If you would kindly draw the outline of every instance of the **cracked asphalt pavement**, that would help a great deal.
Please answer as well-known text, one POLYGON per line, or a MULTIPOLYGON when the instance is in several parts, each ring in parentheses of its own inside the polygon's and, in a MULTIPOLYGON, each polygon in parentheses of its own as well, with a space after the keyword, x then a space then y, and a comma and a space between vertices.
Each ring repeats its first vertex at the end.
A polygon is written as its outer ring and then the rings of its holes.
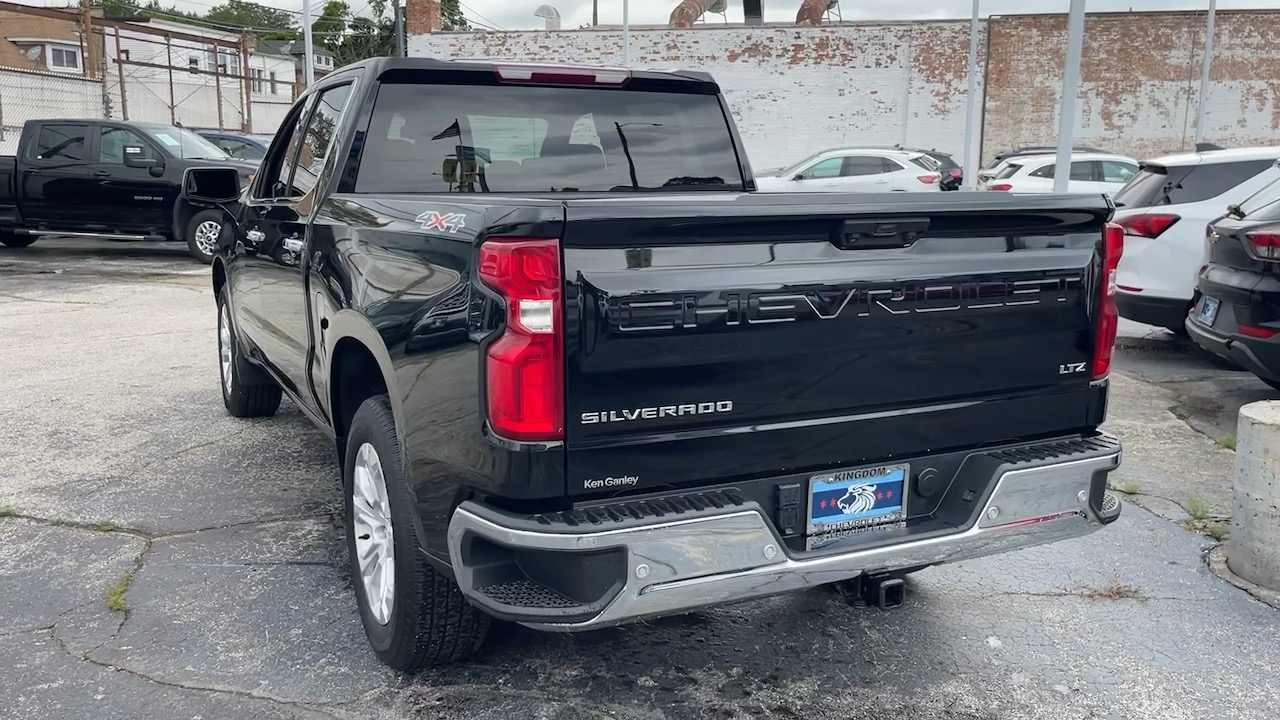
POLYGON ((5 366, 0 388, 0 686, 5 718, 342 718, 575 719, 906 718, 1274 718, 1280 694, 1280 612, 1214 576, 1204 559, 1215 541, 1196 531, 1228 514, 1233 453, 1220 444, 1240 403, 1277 395, 1246 375, 1216 368, 1175 340, 1138 330, 1121 346, 1108 427, 1126 441, 1124 466, 1112 479, 1131 501, 1120 521, 1100 533, 1058 545, 923 571, 909 579, 908 605, 896 611, 854 610, 826 588, 584 635, 547 635, 508 625, 497 626, 486 652, 474 662, 406 677, 381 667, 366 646, 343 563, 337 471, 328 445, 294 407, 271 419, 246 422, 226 417, 218 393, 214 307, 206 268, 189 261, 182 246, 43 239, 21 252, 0 248, 0 332, 5 366))

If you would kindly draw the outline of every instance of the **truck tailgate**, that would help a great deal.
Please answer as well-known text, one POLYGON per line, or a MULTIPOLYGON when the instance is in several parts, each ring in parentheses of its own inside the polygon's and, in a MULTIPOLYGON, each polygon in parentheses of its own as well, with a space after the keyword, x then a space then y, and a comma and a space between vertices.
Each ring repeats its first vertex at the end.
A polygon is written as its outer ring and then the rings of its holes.
POLYGON ((896 456, 1051 436, 1086 427, 1101 409, 1091 378, 1103 228, 1113 209, 1102 196, 999 196, 975 193, 913 195, 686 194, 568 201, 563 241, 566 296, 567 492, 603 495, 706 484, 887 460, 896 456))

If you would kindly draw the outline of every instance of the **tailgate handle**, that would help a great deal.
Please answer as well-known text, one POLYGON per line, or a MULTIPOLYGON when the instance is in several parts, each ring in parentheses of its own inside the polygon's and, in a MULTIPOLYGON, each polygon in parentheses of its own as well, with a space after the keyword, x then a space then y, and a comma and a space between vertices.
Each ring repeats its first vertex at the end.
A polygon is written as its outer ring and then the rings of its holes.
POLYGON ((839 231, 839 236, 833 239, 834 244, 841 249, 877 249, 906 247, 912 244, 929 228, 930 222, 929 218, 866 218, 844 221, 839 231))

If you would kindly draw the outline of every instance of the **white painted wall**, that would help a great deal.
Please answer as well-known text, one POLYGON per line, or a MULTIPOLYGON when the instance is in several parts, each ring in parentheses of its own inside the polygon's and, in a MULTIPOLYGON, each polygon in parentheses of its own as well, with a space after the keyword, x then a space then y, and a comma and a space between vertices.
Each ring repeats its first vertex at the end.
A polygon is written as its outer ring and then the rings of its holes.
MULTIPOLYGON (((631 58, 634 67, 678 67, 709 71, 721 85, 756 169, 786 165, 817 151, 841 145, 903 143, 962 154, 967 83, 968 22, 940 22, 860 24, 816 28, 709 26, 691 30, 635 29, 631 32, 631 58)), ((445 33, 410 36, 408 55, 445 58, 477 58, 615 64, 621 63, 621 31, 610 30, 497 33, 445 33)))

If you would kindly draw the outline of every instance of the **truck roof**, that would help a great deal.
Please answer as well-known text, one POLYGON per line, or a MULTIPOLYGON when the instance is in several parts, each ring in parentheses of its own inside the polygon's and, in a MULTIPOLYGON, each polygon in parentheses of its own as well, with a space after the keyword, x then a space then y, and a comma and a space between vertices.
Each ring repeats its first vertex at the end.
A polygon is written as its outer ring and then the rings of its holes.
POLYGON ((479 58, 470 59, 466 58, 459 59, 376 57, 352 63, 326 76, 327 79, 361 68, 380 76, 390 71, 404 70, 411 71, 425 71, 429 70, 452 71, 498 72, 502 70, 526 69, 554 74, 572 75, 576 71, 583 75, 594 72, 600 73, 625 74, 629 78, 688 82, 694 84, 717 85, 709 73, 688 69, 652 68, 628 68, 615 66, 583 64, 507 61, 479 58))

